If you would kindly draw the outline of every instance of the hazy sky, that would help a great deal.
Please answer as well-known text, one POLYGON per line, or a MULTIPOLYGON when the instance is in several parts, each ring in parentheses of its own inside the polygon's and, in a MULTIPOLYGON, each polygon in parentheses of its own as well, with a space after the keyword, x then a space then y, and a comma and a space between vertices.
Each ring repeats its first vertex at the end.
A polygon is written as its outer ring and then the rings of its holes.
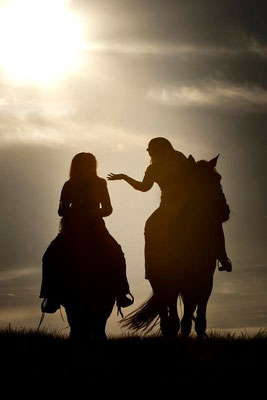
MULTIPOLYGON (((267 324, 267 266, 266 247, 267 201, 266 175, 267 111, 267 62, 266 1, 164 0, 78 0, 74 1, 54 0, 0 1, 0 218, 1 222, 0 259, 0 325, 36 327, 40 317, 41 257, 58 230, 57 206, 62 185, 67 180, 71 159, 79 151, 90 151, 96 155, 99 165, 99 175, 105 177, 110 172, 123 172, 140 180, 149 162, 146 147, 152 137, 164 136, 172 142, 175 148, 198 159, 208 159, 220 154, 218 170, 222 175, 225 194, 232 211, 231 220, 224 225, 228 252, 233 264, 233 273, 216 272, 214 289, 208 307, 208 328, 225 329, 265 328, 267 324)), ((159 203, 160 195, 157 186, 147 193, 136 192, 124 182, 108 182, 114 213, 105 220, 109 230, 122 246, 127 260, 128 276, 136 302, 130 311, 150 294, 150 284, 144 279, 143 232, 145 221, 159 203)), ((65 330, 67 323, 60 320, 60 315, 46 316, 44 325, 65 330)), ((108 325, 107 333, 119 333, 115 309, 108 325)))

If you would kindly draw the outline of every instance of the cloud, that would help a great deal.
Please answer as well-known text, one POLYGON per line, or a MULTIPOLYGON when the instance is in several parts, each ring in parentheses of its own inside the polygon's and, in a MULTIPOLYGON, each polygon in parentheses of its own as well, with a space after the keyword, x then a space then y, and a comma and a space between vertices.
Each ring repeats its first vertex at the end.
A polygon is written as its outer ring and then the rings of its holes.
POLYGON ((38 321, 38 311, 33 307, 18 307, 20 306, 14 307, 15 306, 11 307, 1 307, 1 311, 0 324, 1 325, 7 324, 9 322, 13 324, 13 323, 20 324, 24 323, 35 318, 36 322, 38 321))
POLYGON ((98 148, 102 146, 116 151, 120 151, 127 147, 143 147, 149 139, 146 133, 137 133, 126 130, 120 127, 99 122, 98 124, 91 125, 86 120, 76 125, 74 121, 68 120, 52 121, 50 126, 35 126, 35 124, 27 123, 17 126, 12 125, 13 131, 0 132, 0 146, 12 145, 13 146, 26 145, 30 146, 34 145, 44 147, 62 147, 67 148, 92 145, 93 142, 98 148))
POLYGON ((20 323, 24 320, 37 319, 36 316, 39 310, 40 301, 39 296, 40 285, 41 269, 39 268, 25 267, 27 268, 20 268, 5 270, 0 270, 0 312, 1 310, 0 324, 9 322, 16 323, 20 323))
POLYGON ((267 58, 267 46, 265 45, 261 45, 257 39, 253 37, 251 37, 249 42, 248 45, 248 50, 252 53, 254 53, 263 58, 267 58))
MULTIPOLYGON (((27 277, 36 275, 40 273, 40 271, 35 267, 27 267, 27 268, 8 270, 2 271, 4 270, 0 270, 0 283, 6 282, 27 277)), ((13 296, 15 295, 10 293, 11 294, 8 295, 13 296)))
POLYGON ((218 107, 229 110, 244 110, 266 112, 267 100, 267 90, 260 87, 243 86, 213 81, 209 81, 198 86, 190 85, 186 86, 184 85, 173 87, 168 87, 148 90, 147 99, 167 106, 180 107, 218 107))
MULTIPOLYGON (((48 98, 47 100, 18 98, 2 97, 0 100, 0 116, 1 120, 0 133, 0 147, 11 145, 28 145, 60 147, 71 147, 88 143, 95 142, 118 150, 123 148, 126 144, 132 146, 141 146, 147 138, 146 133, 135 132, 134 129, 130 130, 124 129, 118 125, 103 121, 102 122, 100 112, 98 117, 91 118, 91 114, 86 107, 86 101, 82 99, 81 103, 73 98, 68 101, 61 100, 55 101, 48 98)), ((112 115, 112 111, 107 110, 107 115, 112 115)))
POLYGON ((17 145, 21 143, 35 144, 42 143, 48 145, 55 143, 61 144, 64 140, 59 128, 59 121, 62 121, 71 111, 71 104, 63 101, 58 102, 50 101, 46 101, 36 98, 27 98, 25 94, 23 97, 14 98, 11 96, 0 98, 0 116, 1 120, 0 135, 0 146, 12 144, 16 143, 17 145))
POLYGON ((133 41, 111 41, 107 40, 103 41, 88 42, 83 48, 84 51, 91 52, 135 56, 160 56, 164 57, 181 56, 185 55, 193 57, 205 56, 209 55, 214 57, 225 56, 237 57, 241 55, 247 55, 247 56, 255 54, 263 58, 267 58, 267 47, 260 44, 257 39, 252 37, 247 39, 241 46, 232 47, 230 46, 213 46, 204 44, 202 45, 196 45, 194 42, 190 43, 181 43, 178 41, 171 43, 164 43, 153 41, 149 42, 141 41, 143 42, 133 41))
POLYGON ((168 56, 186 54, 190 54, 198 50, 192 46, 179 44, 175 45, 175 44, 164 45, 158 44, 154 42, 149 43, 131 42, 112 42, 106 41, 104 42, 90 42, 85 46, 84 50, 91 52, 107 53, 127 55, 155 55, 168 56))
POLYGON ((189 45, 193 43, 198 45, 222 47, 220 46, 240 47, 252 37, 256 37, 259 43, 263 44, 267 42, 266 38, 265 5, 264 1, 258 1, 256 6, 252 1, 246 2, 228 0, 220 1, 207 0, 204 2, 183 0, 179 1, 173 0, 153 0, 145 2, 141 0, 130 1, 106 0, 100 2, 94 1, 77 0, 74 7, 83 12, 84 18, 88 20, 88 25, 93 28, 88 30, 89 40, 103 40, 107 38, 115 42, 121 38, 137 42, 177 43, 189 45))

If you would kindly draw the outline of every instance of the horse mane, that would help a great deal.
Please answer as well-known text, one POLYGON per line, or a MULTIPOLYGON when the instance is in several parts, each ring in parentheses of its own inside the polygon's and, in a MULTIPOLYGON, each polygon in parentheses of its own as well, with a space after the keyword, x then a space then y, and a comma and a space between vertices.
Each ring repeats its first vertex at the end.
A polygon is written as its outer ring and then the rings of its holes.
POLYGON ((223 188, 221 183, 222 177, 216 169, 216 167, 218 156, 209 161, 205 160, 201 160, 192 162, 193 156, 191 160, 191 179, 189 191, 191 196, 194 197, 193 202, 195 207, 201 210, 203 216, 206 212, 207 217, 215 222, 224 222, 228 220, 230 216, 230 210, 223 192, 223 188))

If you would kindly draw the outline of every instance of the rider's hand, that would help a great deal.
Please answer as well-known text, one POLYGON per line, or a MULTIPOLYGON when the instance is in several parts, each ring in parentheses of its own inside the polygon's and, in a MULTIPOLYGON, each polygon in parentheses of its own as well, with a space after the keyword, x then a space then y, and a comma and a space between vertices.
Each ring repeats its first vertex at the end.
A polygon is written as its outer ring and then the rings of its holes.
POLYGON ((121 180, 125 178, 127 176, 124 174, 116 174, 110 173, 109 175, 108 173, 107 179, 110 180, 121 180))

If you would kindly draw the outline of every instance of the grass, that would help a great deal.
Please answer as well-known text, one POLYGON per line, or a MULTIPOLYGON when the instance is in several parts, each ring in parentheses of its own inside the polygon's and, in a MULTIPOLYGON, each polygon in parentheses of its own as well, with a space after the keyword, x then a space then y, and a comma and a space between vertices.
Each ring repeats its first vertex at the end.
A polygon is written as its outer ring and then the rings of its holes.
POLYGON ((99 387, 103 386, 122 388, 134 385, 140 387, 144 385, 148 388, 168 388, 178 385, 191 390, 195 388, 217 387, 224 388, 229 385, 245 388, 253 387, 260 388, 265 381, 267 350, 267 332, 263 330, 256 335, 252 336, 245 334, 238 336, 229 333, 221 334, 212 331, 207 339, 200 340, 193 336, 186 339, 182 338, 172 341, 167 341, 157 335, 146 337, 136 336, 110 337, 104 345, 94 343, 87 347, 79 346, 74 348, 67 336, 63 336, 55 332, 41 331, 21 329, 15 330, 9 328, 0 330, 0 350, 2 371, 1 377, 31 381, 51 383, 56 381, 66 382, 70 379, 78 379, 84 383, 99 387))

